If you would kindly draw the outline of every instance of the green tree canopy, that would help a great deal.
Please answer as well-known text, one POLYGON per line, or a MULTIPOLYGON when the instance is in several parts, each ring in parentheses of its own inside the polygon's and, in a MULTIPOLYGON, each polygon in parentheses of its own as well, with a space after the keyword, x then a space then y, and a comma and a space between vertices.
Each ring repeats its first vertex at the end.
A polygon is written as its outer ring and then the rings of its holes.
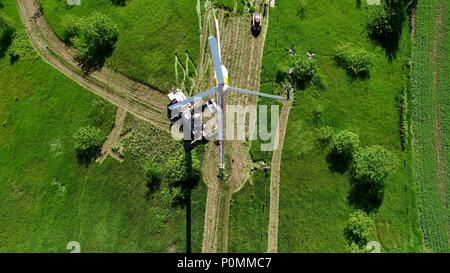
POLYGON ((13 24, 12 20, 3 13, 0 12, 0 57, 4 56, 4 54, 10 45, 12 41, 14 32, 15 32, 15 28, 13 24))
POLYGON ((101 130, 94 127, 89 126, 80 128, 74 135, 75 146, 80 161, 84 163, 89 163, 99 155, 102 146, 105 140, 105 137, 101 130))
POLYGON ((339 63, 345 67, 350 74, 354 76, 358 76, 363 75, 369 73, 369 69, 373 61, 373 55, 363 49, 353 47, 351 44, 347 43, 337 47, 336 50, 335 57, 339 63))
POLYGON ((361 183, 368 184, 366 183, 377 184, 383 184, 385 180, 389 174, 395 167, 396 161, 394 155, 387 150, 383 146, 377 145, 361 149, 357 152, 354 157, 353 172, 354 177, 357 183, 361 183))
POLYGON ((117 27, 110 18, 98 12, 94 12, 92 15, 78 19, 72 16, 69 16, 63 19, 64 33, 64 39, 72 44, 77 50, 79 59, 86 69, 94 69, 103 65, 107 58, 112 52, 119 35, 117 27))
POLYGON ((317 67, 315 60, 306 58, 302 56, 295 59, 290 75, 299 88, 303 89, 308 82, 313 78, 316 73, 317 67))
POLYGON ((344 130, 337 133, 332 136, 331 141, 331 145, 332 153, 344 157, 351 157, 354 152, 359 146, 359 136, 356 134, 348 130, 344 130))
POLYGON ((370 16, 367 28, 368 32, 371 37, 375 39, 387 39, 394 33, 394 29, 391 24, 392 12, 384 8, 379 8, 370 16))
POLYGON ((369 238, 373 232, 374 226, 374 222, 365 212, 358 210, 350 216, 349 221, 345 229, 345 235, 348 241, 350 246, 354 243, 361 248, 366 246, 369 240, 369 238))

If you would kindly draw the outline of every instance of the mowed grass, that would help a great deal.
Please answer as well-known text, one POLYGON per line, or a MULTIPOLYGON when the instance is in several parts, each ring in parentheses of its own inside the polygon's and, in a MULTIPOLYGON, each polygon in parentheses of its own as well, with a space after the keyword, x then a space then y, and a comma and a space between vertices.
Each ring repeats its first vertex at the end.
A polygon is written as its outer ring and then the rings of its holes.
POLYGON ((316 55, 319 73, 322 74, 327 86, 325 91, 317 91, 310 87, 305 90, 296 92, 294 105, 291 110, 282 156, 279 227, 279 252, 346 252, 347 242, 344 237, 344 228, 353 209, 347 200, 349 189, 349 175, 330 171, 326 158, 330 149, 318 146, 315 142, 317 128, 327 125, 331 126, 337 131, 347 129, 359 134, 363 146, 381 144, 395 154, 399 162, 395 173, 389 177, 383 204, 377 214, 370 214, 376 219, 376 233, 371 239, 381 242, 382 252, 420 251, 421 242, 417 209, 415 184, 411 176, 410 153, 401 151, 399 127, 399 113, 397 99, 406 83, 406 74, 405 61, 410 55, 410 35, 405 21, 404 30, 396 56, 391 62, 387 56, 385 50, 370 41, 365 31, 369 13, 374 7, 367 6, 364 0, 359 9, 354 0, 331 1, 308 1, 303 20, 299 14, 300 4, 296 1, 279 1, 276 8, 271 9, 269 32, 267 38, 264 58, 262 79, 267 91, 275 80, 279 64, 290 62, 289 49, 293 47, 298 54, 306 55, 307 50, 312 50, 316 55), (369 79, 353 79, 341 68, 337 66, 334 57, 335 47, 346 41, 373 53, 375 57, 369 79), (320 111, 320 118, 316 117, 320 111))
MULTIPOLYGON (((115 106, 106 104, 102 111, 93 108, 92 102, 99 99, 67 78, 39 59, 21 60, 12 65, 8 57, 0 59, 0 220, 0 252, 68 252, 66 246, 69 241, 79 241, 82 252, 165 252, 174 248, 178 251, 186 251, 187 223, 192 222, 192 251, 200 251, 203 231, 205 188, 202 183, 192 194, 191 214, 188 218, 184 209, 172 210, 166 223, 156 225, 158 216, 155 212, 159 205, 148 201, 146 184, 142 166, 129 159, 122 163, 109 158, 101 164, 92 164, 88 167, 78 164, 72 136, 81 127, 89 125, 100 126, 105 136, 111 130, 115 119, 115 106)), ((20 20, 15 2, 3 2, 5 13, 14 20, 16 27, 20 29, 20 20)), ((164 141, 158 134, 152 134, 148 137, 164 141)))
POLYGON ((434 0, 430 1, 420 1, 417 8, 416 25, 416 41, 413 47, 412 94, 412 120, 414 136, 413 143, 413 149, 414 177, 418 185, 420 199, 420 216, 426 250, 436 252, 449 252, 450 248, 448 235, 449 229, 449 212, 445 205, 448 201, 450 184, 448 170, 450 154, 450 122, 449 118, 450 102, 450 86, 448 82, 448 76, 450 72, 450 66, 448 62, 450 55, 450 22, 449 18, 450 10, 450 5, 447 1, 434 0), (440 164, 445 170, 438 183, 438 155, 437 137, 439 129, 442 137, 440 141, 442 145, 440 164), (441 26, 437 25, 436 15, 441 21, 441 26), (441 128, 435 127, 438 121, 441 128))
POLYGON ((62 19, 68 14, 79 16, 86 16, 96 11, 100 12, 108 16, 119 26, 119 38, 114 51, 108 62, 110 66, 134 79, 152 86, 166 92, 175 86, 175 54, 177 54, 184 60, 187 51, 195 62, 197 61, 199 42, 199 23, 196 11, 196 1, 174 1, 140 0, 128 1, 127 5, 123 7, 112 4, 112 0, 82 1, 80 6, 67 6, 66 1, 50 0, 40 0, 45 17, 55 32, 61 37, 63 32, 62 19))
POLYGON ((243 188, 232 196, 230 212, 229 237, 228 242, 229 252, 233 253, 237 252, 252 253, 263 253, 267 251, 267 238, 270 203, 269 205, 270 195, 270 172, 267 172, 267 176, 261 169, 253 172, 252 176, 243 188))

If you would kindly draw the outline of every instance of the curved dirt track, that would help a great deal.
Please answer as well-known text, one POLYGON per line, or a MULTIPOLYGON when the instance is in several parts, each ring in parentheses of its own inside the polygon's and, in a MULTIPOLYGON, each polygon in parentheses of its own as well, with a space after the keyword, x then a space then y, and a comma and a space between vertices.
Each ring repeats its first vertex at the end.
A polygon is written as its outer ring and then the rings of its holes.
POLYGON ((23 24, 28 34, 33 46, 40 56, 48 63, 71 79, 87 89, 139 118, 147 121, 163 130, 169 130, 169 123, 166 117, 166 111, 167 99, 164 94, 145 85, 133 81, 121 74, 113 71, 106 67, 89 75, 84 74, 75 59, 75 52, 60 41, 43 17, 38 4, 35 0, 17 0, 17 4, 23 24))

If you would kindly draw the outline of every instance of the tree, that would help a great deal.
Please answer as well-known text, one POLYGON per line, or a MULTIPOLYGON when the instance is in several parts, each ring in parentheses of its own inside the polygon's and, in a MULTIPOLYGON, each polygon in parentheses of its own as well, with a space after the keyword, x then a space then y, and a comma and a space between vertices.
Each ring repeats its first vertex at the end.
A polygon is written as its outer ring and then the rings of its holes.
POLYGON ((21 30, 17 31, 14 33, 12 42, 8 50, 8 53, 10 57, 13 62, 19 59, 20 58, 25 59, 29 59, 37 56, 34 51, 29 41, 28 36, 25 30, 21 30))
POLYGON ((373 58, 371 54, 363 49, 359 48, 354 48, 351 44, 347 43, 337 47, 336 50, 335 57, 339 64, 344 66, 347 70, 352 76, 363 76, 369 74, 369 69, 373 61, 373 58))
POLYGON ((293 65, 293 68, 290 74, 290 75, 294 81, 300 89, 304 89, 306 85, 314 76, 315 75, 317 66, 315 61, 311 59, 309 59, 305 57, 300 57, 295 60, 295 61, 293 65))
POLYGON ((352 156, 354 152, 359 146, 359 136, 352 132, 347 130, 346 130, 336 133, 331 139, 331 145, 332 153, 339 156, 343 158, 352 158, 352 156))
POLYGON ((392 12, 383 8, 378 8, 370 17, 367 27, 368 33, 373 39, 380 41, 381 40, 388 39, 394 34, 394 29, 391 24, 392 24, 392 12))
POLYGON ((370 235, 373 233, 374 225, 373 221, 365 212, 358 210, 351 215, 349 219, 348 223, 344 231, 346 237, 349 242, 349 245, 352 246, 352 243, 356 244, 360 248, 365 247, 369 240, 370 235))
POLYGON ((152 193, 156 191, 161 185, 161 180, 162 180, 160 167, 152 161, 149 161, 145 164, 144 169, 146 174, 147 184, 148 189, 150 193, 152 193))
POLYGON ((15 28, 11 19, 4 14, 0 12, 0 57, 3 57, 7 49, 10 45, 12 41, 14 32, 15 32, 15 28))
POLYGON ((328 126, 326 126, 319 128, 317 131, 317 140, 322 144, 324 144, 329 143, 332 138, 334 134, 334 130, 332 127, 328 126))
POLYGON ((391 171, 395 168, 396 162, 394 155, 387 150, 383 147, 379 145, 375 145, 373 146, 359 150, 355 155, 354 160, 353 173, 354 177, 358 183, 371 183, 378 184, 383 183, 391 171))
POLYGON ((74 140, 78 158, 80 162, 87 164, 91 163, 93 159, 94 159, 100 154, 102 146, 105 140, 105 136, 100 129, 89 126, 85 127, 81 127, 74 135, 74 140))
POLYGON ((118 39, 118 31, 117 26, 113 23, 111 19, 100 13, 96 12, 89 16, 78 19, 71 17, 66 17, 63 22, 64 26, 64 39, 72 44, 77 50, 79 59, 85 69, 90 70, 98 68, 102 66, 106 60, 107 57, 111 54, 118 39))

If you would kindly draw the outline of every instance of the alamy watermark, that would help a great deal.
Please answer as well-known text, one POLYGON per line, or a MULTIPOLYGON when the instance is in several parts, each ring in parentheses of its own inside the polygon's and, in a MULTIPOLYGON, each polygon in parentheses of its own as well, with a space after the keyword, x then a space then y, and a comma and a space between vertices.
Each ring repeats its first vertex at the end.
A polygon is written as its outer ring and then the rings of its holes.
MULTIPOLYGON (((259 139, 261 142, 260 151, 273 151, 279 148, 279 117, 280 109, 279 105, 271 105, 270 108, 266 105, 226 105, 225 113, 223 116, 224 132, 221 140, 235 140, 244 141, 249 140, 251 141, 259 139)), ((205 111, 202 103, 194 103, 194 107, 185 110, 175 109, 171 112, 171 118, 173 122, 171 129, 172 137, 176 140, 195 141, 199 141, 203 140, 212 141, 220 138, 218 124, 218 120, 222 115, 223 112, 219 105, 215 105, 215 112, 205 111)))

